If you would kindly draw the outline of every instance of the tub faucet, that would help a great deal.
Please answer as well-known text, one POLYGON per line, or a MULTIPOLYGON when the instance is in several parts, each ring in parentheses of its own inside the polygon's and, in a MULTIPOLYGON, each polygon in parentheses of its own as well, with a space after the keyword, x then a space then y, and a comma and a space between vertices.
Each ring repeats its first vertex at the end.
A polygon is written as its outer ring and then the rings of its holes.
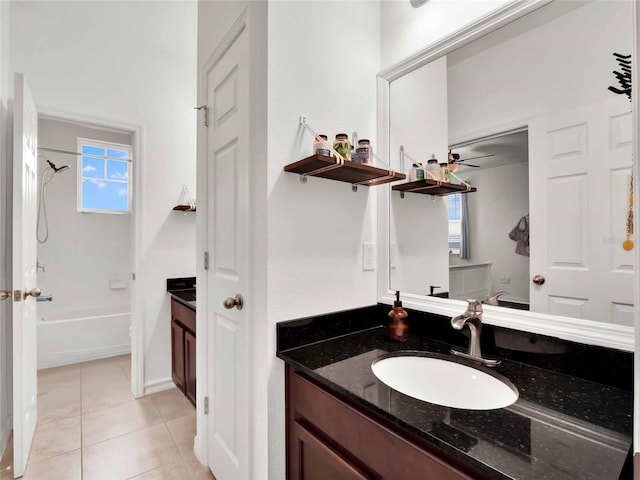
POLYGON ((466 311, 462 314, 451 318, 451 324, 454 329, 461 330, 468 325, 471 334, 469 344, 468 352, 463 352, 452 348, 451 353, 477 361, 487 366, 496 366, 500 361, 498 360, 486 359, 482 357, 480 343, 483 310, 481 302, 474 299, 469 299, 466 311))

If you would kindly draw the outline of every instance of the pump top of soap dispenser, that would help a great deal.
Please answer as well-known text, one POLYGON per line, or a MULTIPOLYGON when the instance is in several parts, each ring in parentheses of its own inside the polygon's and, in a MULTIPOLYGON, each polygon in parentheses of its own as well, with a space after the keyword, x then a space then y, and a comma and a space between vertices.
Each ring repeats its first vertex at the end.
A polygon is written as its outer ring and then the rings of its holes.
POLYGON ((396 299, 394 302, 394 307, 402 307, 402 302, 400 299, 400 292, 398 291, 396 291, 396 299))

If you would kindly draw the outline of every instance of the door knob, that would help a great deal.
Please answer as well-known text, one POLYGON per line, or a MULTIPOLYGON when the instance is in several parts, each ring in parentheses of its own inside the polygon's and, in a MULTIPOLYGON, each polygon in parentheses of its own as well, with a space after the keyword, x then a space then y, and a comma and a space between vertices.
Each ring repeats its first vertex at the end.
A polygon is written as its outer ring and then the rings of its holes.
POLYGON ((41 290, 37 288, 33 288, 29 290, 25 290, 23 294, 23 298, 25 299, 29 296, 38 297, 41 295, 41 290))
POLYGON ((243 298, 241 294, 236 294, 235 298, 231 297, 226 298, 223 303, 225 308, 227 309, 231 309, 235 307, 239 310, 242 310, 243 306, 243 298))
POLYGON ((543 285, 545 282, 545 277, 542 275, 535 275, 532 280, 533 283, 537 285, 543 285))
POLYGON ((0 300, 3 300, 12 297, 13 292, 11 291, 0 290, 0 300))

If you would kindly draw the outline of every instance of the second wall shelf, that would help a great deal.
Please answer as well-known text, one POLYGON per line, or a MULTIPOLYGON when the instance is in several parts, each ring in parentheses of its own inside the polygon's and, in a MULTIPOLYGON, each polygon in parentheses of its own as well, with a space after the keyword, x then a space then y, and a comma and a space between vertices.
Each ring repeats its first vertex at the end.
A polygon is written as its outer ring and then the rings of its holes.
POLYGON ((445 196, 457 193, 468 193, 475 192, 478 190, 472 187, 468 188, 468 186, 426 179, 428 180, 420 180, 399 184, 392 186, 392 190, 399 191, 403 197, 406 192, 441 196, 445 196))

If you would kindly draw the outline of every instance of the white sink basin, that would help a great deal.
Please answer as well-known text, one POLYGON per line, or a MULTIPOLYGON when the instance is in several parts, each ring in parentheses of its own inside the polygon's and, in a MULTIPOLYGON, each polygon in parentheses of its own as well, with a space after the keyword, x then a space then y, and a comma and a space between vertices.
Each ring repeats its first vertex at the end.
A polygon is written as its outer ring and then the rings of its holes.
POLYGON ((508 379, 486 368, 474 368, 458 362, 442 355, 417 352, 403 352, 382 356, 374 361, 371 367, 374 374, 379 380, 393 389, 411 397, 438 405, 462 409, 477 410, 488 410, 507 407, 518 399, 518 391, 508 379))

